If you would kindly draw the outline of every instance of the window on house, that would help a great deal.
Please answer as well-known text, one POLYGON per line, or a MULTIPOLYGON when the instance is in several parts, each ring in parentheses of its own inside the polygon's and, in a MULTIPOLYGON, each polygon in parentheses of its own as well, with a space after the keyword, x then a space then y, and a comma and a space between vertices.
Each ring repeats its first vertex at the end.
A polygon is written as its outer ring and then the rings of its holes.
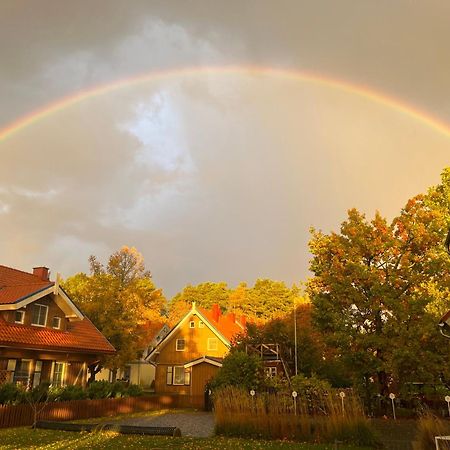
POLYGON ((266 367, 265 370, 266 377, 271 378, 275 377, 277 374, 277 368, 275 367, 266 367))
POLYGON ((42 366, 42 361, 36 361, 35 366, 35 368, 33 378, 33 388, 39 385, 41 380, 42 366))
POLYGON ((191 369, 189 368, 185 368, 184 377, 184 384, 186 385, 190 385, 191 379, 191 369))
POLYGON ((173 383, 175 385, 184 385, 185 383, 185 370, 183 366, 174 366, 173 383))
POLYGON ((207 345, 208 352, 209 351, 214 351, 218 350, 218 342, 217 338, 208 338, 207 345))
POLYGON ((29 385, 31 373, 31 366, 32 360, 28 359, 23 359, 21 360, 17 360, 15 368, 14 375, 13 379, 14 383, 22 385, 28 387, 29 385))
POLYGON ((15 311, 15 323, 23 324, 24 323, 25 311, 18 310, 20 311, 15 311))
POLYGON ((204 322, 203 321, 199 321, 199 323, 198 327, 200 328, 204 328, 204 322))
POLYGON ((60 362, 54 362, 53 373, 52 382, 53 386, 63 386, 65 381, 66 363, 60 362))
POLYGON ((32 319, 32 325, 43 326, 45 326, 47 321, 48 307, 49 306, 39 304, 35 304, 34 306, 33 304, 32 319))
POLYGON ((195 328, 195 321, 190 321, 190 325, 189 323, 190 328, 195 328))
POLYGON ((191 379, 191 368, 184 368, 184 366, 168 366, 166 376, 166 385, 190 385, 191 379))
POLYGON ((185 349, 185 340, 183 339, 177 339, 176 342, 176 351, 184 351, 185 349))
POLYGON ((166 384, 168 385, 172 385, 173 377, 173 368, 172 366, 168 366, 167 369, 166 380, 166 384))
POLYGON ((52 327, 55 329, 60 329, 61 327, 61 318, 59 317, 53 317, 52 322, 52 327))

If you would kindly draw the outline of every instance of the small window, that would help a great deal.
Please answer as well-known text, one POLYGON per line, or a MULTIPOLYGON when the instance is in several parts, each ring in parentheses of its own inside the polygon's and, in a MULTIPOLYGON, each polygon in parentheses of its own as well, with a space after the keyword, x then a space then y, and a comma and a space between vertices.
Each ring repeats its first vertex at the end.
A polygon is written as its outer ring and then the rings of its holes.
POLYGON ((32 325, 41 326, 45 326, 47 321, 48 307, 49 306, 38 304, 33 305, 32 321, 32 325))
POLYGON ((186 385, 190 385, 191 377, 191 370, 190 368, 186 368, 185 370, 184 377, 184 384, 186 385))
POLYGON ((35 368, 33 378, 33 388, 39 385, 41 380, 42 366, 42 361, 39 360, 35 362, 35 368))
POLYGON ((166 379, 166 384, 168 385, 172 385, 173 372, 173 368, 172 366, 168 366, 167 368, 166 379))
POLYGON ((15 323, 23 324, 24 323, 25 311, 18 310, 20 311, 15 311, 15 323))
POLYGON ((52 327, 55 329, 60 329, 61 327, 61 318, 59 317, 53 317, 52 322, 52 327))
POLYGON ((200 328, 204 328, 204 322, 203 321, 199 321, 198 327, 200 328))
POLYGON ((177 339, 176 342, 176 351, 184 351, 185 349, 185 339, 177 339))
POLYGON ((190 328, 195 328, 195 321, 190 321, 190 325, 189 323, 190 328))
POLYGON ((207 347, 208 351, 214 351, 218 350, 218 342, 217 338, 208 338, 207 347))
POLYGON ((173 383, 175 385, 184 385, 185 383, 185 370, 183 366, 174 366, 173 383))
POLYGON ((54 364, 53 377, 52 382, 53 386, 63 386, 65 381, 65 372, 66 364, 62 362, 55 362, 54 364))

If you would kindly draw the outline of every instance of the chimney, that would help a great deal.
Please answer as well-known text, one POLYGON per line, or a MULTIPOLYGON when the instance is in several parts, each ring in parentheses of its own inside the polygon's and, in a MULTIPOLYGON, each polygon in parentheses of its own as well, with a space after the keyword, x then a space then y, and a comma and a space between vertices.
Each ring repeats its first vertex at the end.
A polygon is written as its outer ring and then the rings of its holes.
POLYGON ((37 276, 38 277, 43 281, 49 281, 49 268, 42 266, 40 267, 34 267, 33 270, 33 275, 37 276))
POLYGON ((246 326, 247 320, 246 321, 246 316, 242 315, 240 318, 240 323, 243 328, 247 327, 246 326))
POLYGON ((215 302, 212 306, 211 312, 214 320, 217 322, 219 321, 219 318, 221 314, 221 311, 219 305, 216 303, 215 302))
POLYGON ((228 313, 229 320, 233 322, 234 324, 236 321, 236 314, 233 312, 229 312, 231 313, 228 313))

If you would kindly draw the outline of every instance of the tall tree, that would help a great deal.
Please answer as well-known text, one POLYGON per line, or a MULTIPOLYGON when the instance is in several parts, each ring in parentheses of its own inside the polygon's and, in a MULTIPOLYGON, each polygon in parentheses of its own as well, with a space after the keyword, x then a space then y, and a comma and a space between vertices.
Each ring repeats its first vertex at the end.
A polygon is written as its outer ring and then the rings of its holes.
POLYGON ((367 389, 373 381, 377 381, 379 393, 386 394, 390 381, 405 382, 436 378, 445 365, 447 350, 436 329, 436 319, 426 308, 434 301, 429 283, 433 282, 434 288, 440 287, 447 282, 450 268, 448 258, 442 258, 442 244, 446 218, 441 209, 432 207, 429 196, 419 195, 408 202, 399 215, 389 224, 378 212, 370 222, 356 209, 349 210, 347 220, 343 222, 339 233, 326 234, 312 229, 310 248, 313 255, 311 270, 315 275, 309 283, 308 289, 315 308, 315 322, 357 376, 364 379, 367 389))
POLYGON ((165 306, 165 300, 160 289, 156 288, 151 278, 150 272, 146 271, 143 256, 134 248, 124 246, 110 257, 106 267, 101 264, 95 256, 89 257, 90 267, 90 274, 80 273, 68 278, 64 284, 64 288, 92 321, 97 328, 107 337, 117 350, 117 354, 105 360, 105 366, 111 368, 114 372, 125 364, 137 358, 148 343, 155 331, 151 324, 161 325, 162 319, 161 315, 165 306))

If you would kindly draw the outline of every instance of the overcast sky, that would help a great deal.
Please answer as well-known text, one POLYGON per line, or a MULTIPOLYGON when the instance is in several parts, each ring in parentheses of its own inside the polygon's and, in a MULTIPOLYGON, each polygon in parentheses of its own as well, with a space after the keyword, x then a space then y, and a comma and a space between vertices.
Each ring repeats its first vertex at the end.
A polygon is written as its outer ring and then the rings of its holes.
MULTIPOLYGON (((94 97, 45 117, 0 142, 0 264, 27 270, 43 264, 66 277, 88 269, 87 258, 93 253, 103 260, 123 245, 135 246, 142 252, 156 283, 170 297, 185 285, 211 280, 235 283, 267 277, 292 283, 307 279, 309 230, 311 226, 328 231, 337 228, 351 206, 372 215, 376 209, 391 219, 411 196, 438 182, 441 170, 450 163, 450 137, 397 109, 335 87, 244 71, 233 73, 195 73, 159 78, 94 97)), ((0 129, 62 97, 106 83, 166 69, 228 65, 259 66, 319 73, 325 77, 365 86, 383 95, 390 96, 450 124, 450 3, 445 0, 421 2, 395 0, 311 1, 217 1, 0 0, 0 129)))

